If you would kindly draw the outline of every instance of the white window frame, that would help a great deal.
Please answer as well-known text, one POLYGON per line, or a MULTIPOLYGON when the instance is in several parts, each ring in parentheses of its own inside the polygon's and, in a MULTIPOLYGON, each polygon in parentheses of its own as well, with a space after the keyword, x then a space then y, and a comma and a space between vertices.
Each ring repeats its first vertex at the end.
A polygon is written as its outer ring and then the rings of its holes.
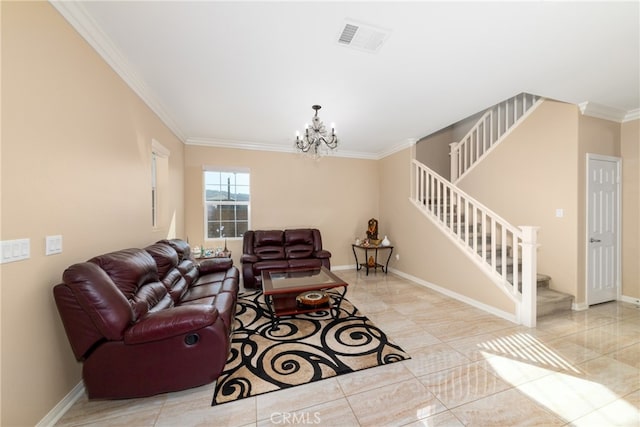
POLYGON ((159 171, 158 166, 158 158, 168 159, 170 155, 170 151, 156 140, 152 138, 151 145, 151 190, 152 192, 151 199, 152 228, 156 230, 159 226, 160 208, 159 198, 161 197, 160 193, 164 193, 165 189, 160 188, 158 177, 159 174, 167 174, 169 171, 159 171))
POLYGON ((247 206, 247 230, 251 230, 251 174, 250 169, 239 167, 230 167, 204 166, 202 174, 202 182, 203 194, 202 192, 203 208, 204 236, 204 242, 226 239, 227 240, 240 240, 244 237, 242 235, 236 236, 219 236, 209 237, 208 232, 208 206, 213 205, 220 204, 236 206, 240 205, 247 206), (223 202, 217 201, 206 201, 206 191, 207 191, 205 175, 207 172, 228 173, 241 173, 249 175, 249 201, 228 201, 223 202))

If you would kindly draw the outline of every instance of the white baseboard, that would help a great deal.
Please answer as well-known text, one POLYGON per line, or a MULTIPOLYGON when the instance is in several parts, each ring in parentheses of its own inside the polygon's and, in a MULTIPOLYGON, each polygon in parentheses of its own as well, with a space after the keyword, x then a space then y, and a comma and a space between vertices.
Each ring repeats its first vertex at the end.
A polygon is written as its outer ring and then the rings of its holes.
POLYGON ((84 384, 81 380, 69 393, 36 424, 36 427, 54 426, 80 397, 84 394, 85 390, 84 384))
MULTIPOLYGON (((640 306, 640 298, 621 295, 618 299, 618 301, 620 301, 638 306, 639 308, 640 306)), ((584 302, 585 303, 577 303, 579 304, 573 303, 572 306, 572 310, 574 310, 579 311, 588 309, 589 307, 588 303, 584 302)))
POLYGON ((619 300, 624 302, 640 306, 640 298, 635 297, 631 297, 622 295, 619 300))
POLYGON ((347 264, 349 265, 335 266, 331 266, 331 271, 350 270, 355 270, 355 264, 347 264))
POLYGON ((571 309, 574 311, 580 311, 587 310, 589 307, 589 305, 585 302, 581 303, 572 303, 572 305, 571 309))
POLYGON ((470 305, 514 323, 519 324, 518 320, 516 315, 511 313, 500 310, 470 298, 434 284, 423 280, 390 267, 391 272, 399 276, 452 298, 470 305))

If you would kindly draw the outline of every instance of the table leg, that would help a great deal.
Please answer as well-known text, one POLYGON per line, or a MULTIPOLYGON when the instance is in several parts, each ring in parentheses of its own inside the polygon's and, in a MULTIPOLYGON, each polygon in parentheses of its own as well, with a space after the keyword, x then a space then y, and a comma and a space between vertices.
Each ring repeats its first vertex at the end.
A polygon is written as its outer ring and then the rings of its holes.
POLYGON ((279 329, 278 322, 279 324, 279 319, 275 314, 275 312, 273 306, 274 303, 272 295, 265 295, 265 302, 268 308, 271 318, 272 327, 271 325, 271 331, 274 331, 279 329))
MULTIPOLYGON (((338 302, 334 304, 331 304, 330 311, 331 314, 334 319, 338 319, 340 314, 340 308, 341 304, 345 297, 347 291, 347 287, 343 285, 342 289, 343 289, 341 293, 338 292, 336 287, 336 292, 332 294, 331 298, 335 298, 338 302), (334 309, 335 311, 335 316, 334 313, 334 309)), ((353 315, 354 313, 350 314, 353 315)))
POLYGON ((356 246, 354 245, 352 245, 352 248, 356 264, 356 269, 358 272, 361 268, 360 264, 359 263, 356 251, 356 246))
POLYGON ((369 273, 369 269, 368 252, 368 248, 365 248, 365 258, 366 272, 367 277, 369 273))
POLYGON ((389 273, 388 272, 388 265, 391 258, 391 256, 393 252, 393 247, 390 247, 389 253, 384 270, 385 274, 389 273))

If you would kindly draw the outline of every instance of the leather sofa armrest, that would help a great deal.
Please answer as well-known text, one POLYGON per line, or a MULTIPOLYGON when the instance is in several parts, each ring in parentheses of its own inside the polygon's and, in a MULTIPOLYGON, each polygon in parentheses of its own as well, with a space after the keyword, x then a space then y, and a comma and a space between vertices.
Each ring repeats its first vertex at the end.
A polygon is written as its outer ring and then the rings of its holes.
POLYGON ((254 263, 258 261, 258 257, 256 255, 244 254, 241 257, 241 263, 254 263))
POLYGON ((320 251, 315 251, 314 254, 315 258, 323 259, 327 259, 331 257, 331 253, 329 251, 325 250, 318 250, 320 251))
POLYGON ((216 272, 223 271, 227 270, 233 266, 233 262, 231 258, 210 258, 198 262, 197 264, 201 275, 216 272))
POLYGON ((139 344, 149 342, 162 340, 196 331, 213 324, 218 318, 218 312, 215 307, 208 305, 199 305, 195 304, 169 308, 161 311, 150 313, 144 317, 125 332, 124 339, 125 344, 139 344))

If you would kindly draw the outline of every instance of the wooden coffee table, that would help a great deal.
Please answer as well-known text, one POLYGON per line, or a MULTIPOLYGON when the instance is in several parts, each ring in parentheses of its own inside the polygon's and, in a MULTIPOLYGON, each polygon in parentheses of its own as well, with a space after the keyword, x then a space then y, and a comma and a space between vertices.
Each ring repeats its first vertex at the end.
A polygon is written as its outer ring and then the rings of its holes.
POLYGON ((347 291, 348 284, 324 267, 312 269, 293 269, 266 271, 262 271, 263 294, 272 319, 272 330, 277 330, 280 317, 320 311, 329 311, 333 318, 338 318, 341 303, 347 291), (331 289, 336 289, 332 292, 325 292, 331 289))

